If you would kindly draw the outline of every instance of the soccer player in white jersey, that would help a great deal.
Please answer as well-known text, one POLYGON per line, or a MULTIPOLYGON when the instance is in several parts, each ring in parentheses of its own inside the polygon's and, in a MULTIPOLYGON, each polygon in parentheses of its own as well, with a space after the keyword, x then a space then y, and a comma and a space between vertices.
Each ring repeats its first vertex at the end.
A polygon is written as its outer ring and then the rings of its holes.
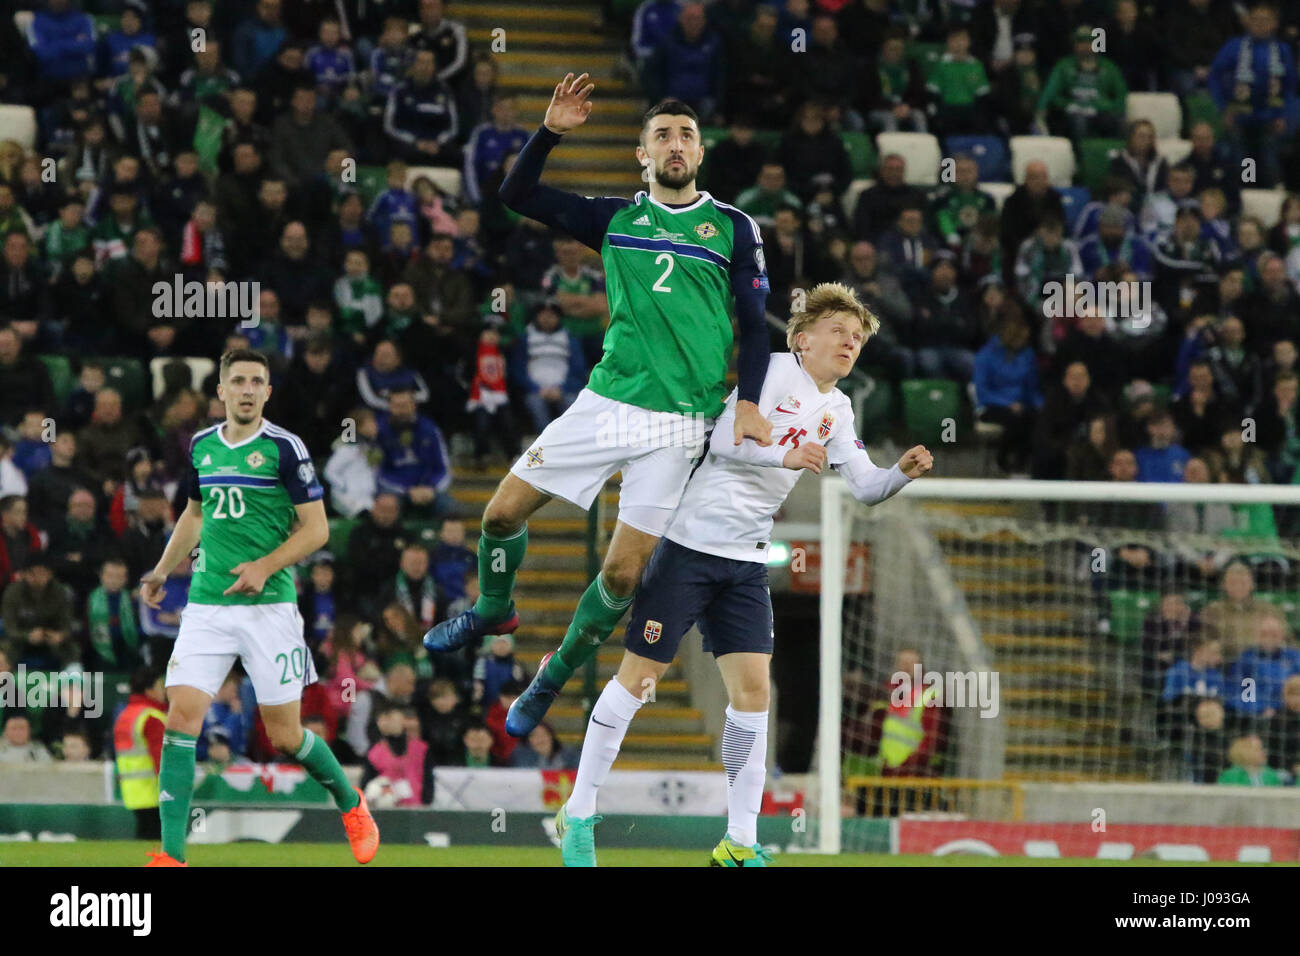
POLYGON ((772 445, 733 444, 731 422, 737 396, 733 391, 712 435, 708 454, 692 478, 647 567, 631 613, 621 666, 592 709, 573 792, 556 817, 565 866, 595 866, 594 834, 597 796, 634 716, 674 658, 681 639, 698 622, 706 648, 715 655, 729 698, 723 737, 723 760, 728 782, 728 830, 710 859, 713 866, 764 866, 768 858, 757 840, 757 817, 764 787, 770 660, 774 643, 766 561, 774 517, 805 469, 819 475, 827 463, 844 477, 857 501, 876 505, 931 469, 932 455, 923 445, 912 447, 890 468, 875 467, 855 432, 850 401, 835 385, 850 372, 867 338, 878 330, 879 320, 843 284, 826 282, 811 290, 804 311, 789 319, 787 337, 790 352, 771 355, 758 410, 772 423, 772 445))

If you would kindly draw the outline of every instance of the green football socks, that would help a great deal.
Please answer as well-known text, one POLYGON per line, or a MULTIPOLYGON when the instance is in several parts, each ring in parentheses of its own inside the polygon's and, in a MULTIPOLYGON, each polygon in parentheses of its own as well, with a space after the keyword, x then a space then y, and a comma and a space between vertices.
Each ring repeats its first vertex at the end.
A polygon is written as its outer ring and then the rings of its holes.
POLYGON ((159 777, 159 805, 163 852, 179 862, 184 862, 190 804, 194 786, 196 759, 196 736, 167 729, 164 734, 159 777))
POLYGON ((331 793, 339 810, 345 813, 358 805, 360 801, 337 759, 327 745, 310 730, 304 729, 303 741, 294 757, 318 783, 331 793))
POLYGON ((480 595, 475 604, 474 609, 484 621, 499 622, 508 616, 517 571, 523 560, 527 547, 528 536, 526 524, 511 536, 503 538, 496 538, 483 529, 478 541, 478 555, 480 595))
POLYGON ((602 575, 598 574, 580 599, 573 619, 557 653, 551 656, 546 668, 546 678, 560 685, 566 683, 576 670, 595 654, 600 645, 607 640, 628 606, 632 603, 633 597, 619 598, 612 595, 604 585, 602 575))

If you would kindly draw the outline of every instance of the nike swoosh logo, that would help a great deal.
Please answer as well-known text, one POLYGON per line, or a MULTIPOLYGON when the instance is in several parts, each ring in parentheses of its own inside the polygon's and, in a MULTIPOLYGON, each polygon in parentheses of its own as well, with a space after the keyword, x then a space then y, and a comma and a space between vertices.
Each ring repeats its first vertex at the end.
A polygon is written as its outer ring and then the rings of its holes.
POLYGON ((795 414, 795 410, 789 410, 784 408, 779 404, 774 411, 789 414, 795 414))
POLYGON ((725 847, 727 854, 738 867, 743 867, 744 863, 740 859, 735 857, 729 847, 725 847))
POLYGON ((600 721, 593 716, 591 718, 592 722, 611 729, 616 729, 615 725, 610 725, 600 721))

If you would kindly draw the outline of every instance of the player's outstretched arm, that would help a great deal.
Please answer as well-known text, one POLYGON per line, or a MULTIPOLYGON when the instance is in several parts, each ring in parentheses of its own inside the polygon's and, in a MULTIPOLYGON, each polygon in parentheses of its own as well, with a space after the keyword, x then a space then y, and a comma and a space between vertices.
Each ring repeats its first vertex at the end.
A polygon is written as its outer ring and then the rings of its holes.
POLYGON ((186 508, 177 521, 172 534, 154 569, 144 575, 141 580, 141 596, 147 606, 156 610, 160 607, 166 579, 180 561, 191 554, 200 539, 203 521, 201 504, 199 500, 189 499, 186 508))
POLYGON ((319 499, 294 506, 298 517, 296 527, 284 543, 267 555, 254 561, 241 562, 230 571, 237 576, 234 583, 222 593, 226 595, 241 593, 259 594, 269 576, 285 567, 297 563, 321 548, 329 541, 329 530, 324 503, 319 499))
POLYGON ((518 213, 570 234, 592 249, 599 251, 609 222, 613 214, 631 201, 612 197, 588 198, 540 184, 540 178, 546 157, 564 134, 584 123, 592 108, 589 97, 595 85, 587 82, 588 73, 574 79, 571 72, 557 85, 543 123, 524 146, 499 189, 499 197, 507 207, 518 213))

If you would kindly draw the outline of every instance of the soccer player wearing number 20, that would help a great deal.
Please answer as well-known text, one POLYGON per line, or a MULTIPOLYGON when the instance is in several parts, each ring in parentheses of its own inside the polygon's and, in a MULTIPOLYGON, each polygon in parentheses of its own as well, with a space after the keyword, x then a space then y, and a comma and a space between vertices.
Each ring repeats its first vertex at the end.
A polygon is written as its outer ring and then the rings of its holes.
POLYGON ((322 494, 308 451, 300 438, 261 417, 271 391, 267 359, 251 349, 234 349, 221 356, 217 391, 226 408, 226 421, 197 433, 191 441, 186 479, 189 500, 156 567, 142 578, 142 598, 150 607, 158 607, 168 574, 202 542, 166 676, 169 706, 159 777, 162 849, 148 866, 183 866, 195 767, 195 743, 210 704, 237 658, 252 680, 262 718, 273 746, 301 764, 336 800, 355 859, 368 863, 378 849, 379 833, 361 794, 351 785, 328 746, 300 724, 300 701, 304 685, 316 682, 312 657, 304 641, 291 566, 326 544, 329 535, 322 494))
POLYGON ((879 320, 843 284, 823 283, 808 293, 805 311, 790 318, 786 331, 790 353, 771 355, 758 409, 773 425, 773 445, 733 444, 729 427, 736 395, 732 395, 713 435, 706 458, 690 480, 681 501, 647 567, 630 616, 621 666, 593 707, 571 796, 555 817, 565 866, 595 866, 594 829, 597 797, 631 721, 674 658, 682 638, 696 622, 718 664, 729 697, 722 742, 728 797, 728 830, 710 859, 713 866, 766 866, 767 856, 757 841, 757 818, 764 788, 770 658, 773 646, 773 616, 765 566, 774 517, 805 469, 819 475, 827 462, 845 478, 856 500, 868 504, 880 503, 932 468, 932 456, 923 445, 912 447, 890 469, 875 467, 855 433, 850 400, 835 386, 852 368, 866 339, 878 330, 879 320))
POLYGON ((506 730, 523 737, 535 727, 570 676, 607 640, 630 603, 643 569, 681 497, 695 460, 702 454, 708 427, 725 407, 727 371, 734 340, 738 340, 738 397, 730 441, 771 445, 771 427, 757 408, 769 354, 764 302, 769 286, 758 227, 748 215, 695 189, 695 177, 704 154, 697 117, 688 104, 667 99, 646 112, 635 154, 648 173, 648 188, 631 199, 582 197, 540 184, 543 161, 565 134, 583 124, 593 107, 585 74, 558 83, 541 127, 529 139, 499 191, 503 202, 515 211, 566 232, 603 256, 611 321, 603 341, 603 355, 575 403, 545 429, 500 484, 484 512, 478 547, 480 596, 473 608, 431 629, 423 641, 428 649, 444 653, 516 628, 520 622, 510 595, 527 549, 527 518, 554 496, 588 509, 608 478, 621 470, 618 519, 601 571, 582 596, 559 650, 549 656, 507 715, 506 730), (731 311, 734 304, 739 334, 733 334, 731 311))

